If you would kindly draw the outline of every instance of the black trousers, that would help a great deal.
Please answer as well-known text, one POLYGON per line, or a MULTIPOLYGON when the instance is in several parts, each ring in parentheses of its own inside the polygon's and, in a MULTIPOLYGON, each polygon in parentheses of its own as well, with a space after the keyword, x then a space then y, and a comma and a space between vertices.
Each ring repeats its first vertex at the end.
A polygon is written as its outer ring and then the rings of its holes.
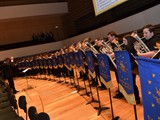
POLYGON ((138 100, 140 99, 139 95, 139 91, 137 86, 136 83, 136 74, 132 74, 133 78, 133 85, 134 89, 135 99, 138 100))
POLYGON ((14 78, 10 76, 10 77, 5 78, 8 80, 9 86, 13 91, 14 93, 16 91, 13 79, 14 78))

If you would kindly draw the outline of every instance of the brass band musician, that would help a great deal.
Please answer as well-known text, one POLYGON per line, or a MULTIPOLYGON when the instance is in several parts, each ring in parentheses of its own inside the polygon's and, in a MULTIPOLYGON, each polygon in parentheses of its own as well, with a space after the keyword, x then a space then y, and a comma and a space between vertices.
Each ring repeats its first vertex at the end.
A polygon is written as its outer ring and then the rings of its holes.
MULTIPOLYGON (((117 34, 113 31, 111 31, 109 32, 107 38, 108 36, 108 41, 109 41, 112 47, 113 51, 119 50, 122 50, 120 43, 120 39, 119 41, 117 34)), ((112 98, 123 98, 124 97, 123 94, 119 91, 119 87, 116 91, 116 95, 112 98)), ((115 68, 115 74, 118 85, 119 84, 117 71, 115 68)), ((114 52, 113 52, 109 55, 113 58, 114 58, 114 52)))
POLYGON ((137 66, 137 62, 136 64, 134 56, 136 55, 136 51, 134 47, 134 42, 136 41, 135 38, 129 35, 125 35, 123 38, 124 48, 123 49, 128 51, 130 56, 131 63, 132 69, 132 75, 133 79, 134 91, 136 102, 138 105, 140 102, 139 91, 137 86, 136 83, 136 75, 133 71, 133 70, 139 68, 137 66))
POLYGON ((144 39, 144 43, 149 49, 150 50, 144 53, 139 52, 141 51, 137 51, 137 55, 142 57, 146 57, 149 58, 153 57, 154 53, 155 55, 158 50, 154 47, 156 46, 156 41, 159 39, 157 38, 159 37, 155 36, 154 27, 151 25, 147 25, 143 27, 143 33, 144 39))
MULTIPOLYGON (((99 52, 94 48, 95 44, 94 45, 95 42, 90 39, 92 38, 85 38, 83 42, 82 43, 82 47, 84 51, 91 50, 92 51, 94 55, 94 58, 95 70, 97 74, 99 72, 97 68, 97 67, 98 63, 97 65, 98 62, 96 58, 96 54, 99 52)), ((93 86, 93 87, 98 85, 98 81, 97 81, 93 78, 91 76, 92 81, 91 79, 92 83, 91 81, 91 86, 93 86)), ((88 65, 87 67, 87 74, 88 72, 88 65)))

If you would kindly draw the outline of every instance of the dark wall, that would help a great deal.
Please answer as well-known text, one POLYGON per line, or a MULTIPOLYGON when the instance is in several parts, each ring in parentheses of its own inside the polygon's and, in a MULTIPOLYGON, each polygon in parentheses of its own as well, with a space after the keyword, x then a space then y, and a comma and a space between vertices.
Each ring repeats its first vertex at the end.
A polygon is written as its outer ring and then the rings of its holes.
POLYGON ((116 21, 132 15, 147 9, 156 5, 160 3, 160 1, 158 0, 130 0, 108 11, 98 16, 95 16, 93 7, 92 0, 67 0, 69 9, 69 13, 65 16, 64 15, 63 21, 65 34, 65 38, 71 37, 76 35, 81 34, 85 32, 90 31, 92 30, 103 26, 116 21))
POLYGON ((18 5, 31 4, 36 4, 47 3, 60 2, 65 2, 65 0, 0 0, 0 6, 9 6, 18 5))

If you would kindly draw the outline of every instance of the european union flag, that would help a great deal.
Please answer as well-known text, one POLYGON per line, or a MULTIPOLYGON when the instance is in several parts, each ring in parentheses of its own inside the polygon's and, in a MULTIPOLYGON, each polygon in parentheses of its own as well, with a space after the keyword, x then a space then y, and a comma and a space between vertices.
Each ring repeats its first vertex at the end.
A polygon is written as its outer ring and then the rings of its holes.
POLYGON ((87 51, 85 52, 86 54, 86 61, 88 65, 88 71, 90 75, 94 78, 96 77, 95 71, 94 58, 92 51, 87 51))
POLYGON ((43 60, 43 65, 46 70, 48 68, 47 59, 45 57, 43 60))
POLYGON ((58 57, 57 55, 58 62, 58 66, 61 68, 63 68, 63 59, 61 55, 59 55, 58 57))
POLYGON ((52 66, 55 66, 53 67, 57 66, 57 62, 56 57, 52 57, 52 66))
POLYGON ((83 61, 84 63, 84 56, 81 50, 78 51, 79 55, 79 58, 80 70, 84 72, 85 74, 85 69, 84 65, 83 61))
MULTIPOLYGON (((39 63, 37 59, 35 60, 36 68, 39 69, 39 63)), ((30 66, 29 69, 31 66, 30 64, 30 66)))
POLYGON ((43 69, 43 61, 41 57, 39 60, 38 58, 39 64, 41 69, 43 69))
POLYGON ((139 72, 141 85, 142 93, 142 97, 144 112, 144 119, 147 120, 160 120, 160 60, 155 59, 151 59, 147 58, 136 57, 136 58, 138 62, 139 68, 138 66, 139 72))
POLYGON ((63 59, 63 63, 66 68, 68 69, 69 65, 68 64, 67 58, 67 54, 62 54, 63 59))
POLYGON ((80 67, 79 60, 79 53, 78 52, 74 52, 74 57, 75 59, 74 62, 75 60, 75 64, 79 70, 80 67))
POLYGON ((134 92, 133 81, 132 71, 130 57, 128 52, 126 51, 115 51, 115 56, 116 60, 117 70, 119 85, 119 89, 120 91, 125 97, 128 102, 128 103, 136 105, 134 104, 136 104, 134 92))
POLYGON ((74 52, 71 52, 67 55, 69 55, 70 65, 71 68, 74 68, 75 66, 74 56, 74 52))
POLYGON ((51 70, 52 68, 52 58, 50 57, 48 57, 47 60, 48 65, 51 70))
POLYGON ((110 69, 108 57, 106 54, 97 54, 99 68, 100 74, 100 79, 103 84, 108 88, 111 88, 113 86, 112 83, 110 75, 110 69))
POLYGON ((66 54, 66 60, 65 65, 67 69, 71 71, 72 70, 71 65, 70 57, 70 53, 66 54))
POLYGON ((32 65, 33 69, 37 69, 36 68, 35 60, 32 60, 32 65))

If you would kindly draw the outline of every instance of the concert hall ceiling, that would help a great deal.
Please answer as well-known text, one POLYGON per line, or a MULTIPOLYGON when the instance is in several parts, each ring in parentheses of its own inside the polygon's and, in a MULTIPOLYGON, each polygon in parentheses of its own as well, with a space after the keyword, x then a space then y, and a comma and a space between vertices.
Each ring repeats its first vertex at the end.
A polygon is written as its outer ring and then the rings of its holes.
POLYGON ((33 4, 47 3, 61 2, 66 2, 66 0, 3 0, 5 1, 0 1, 0 6, 7 6, 20 5, 33 4))

